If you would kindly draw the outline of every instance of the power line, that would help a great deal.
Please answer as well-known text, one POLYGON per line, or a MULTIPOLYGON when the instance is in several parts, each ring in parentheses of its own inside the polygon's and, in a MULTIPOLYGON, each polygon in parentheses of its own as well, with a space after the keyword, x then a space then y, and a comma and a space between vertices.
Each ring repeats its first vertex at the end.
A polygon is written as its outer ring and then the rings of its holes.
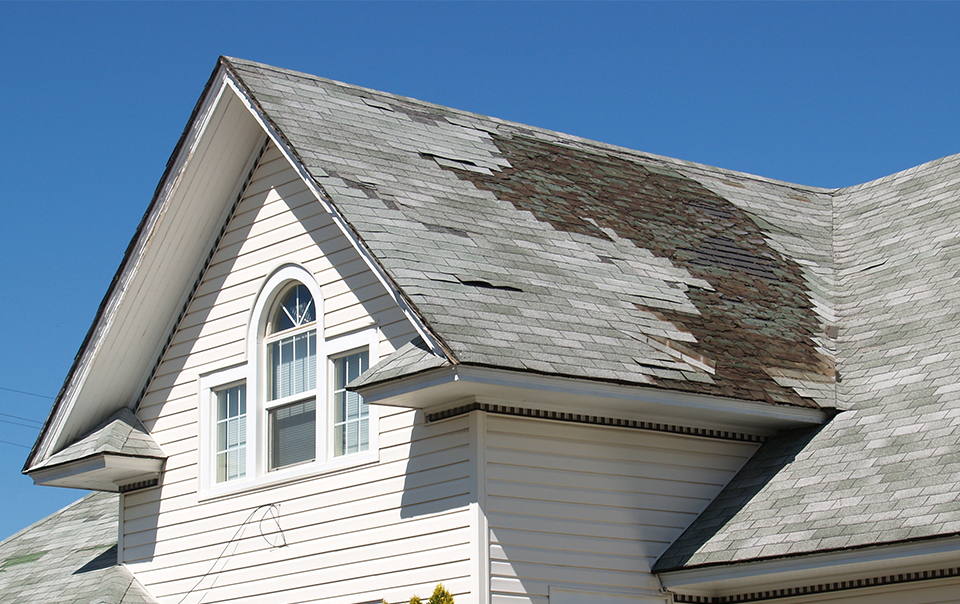
POLYGON ((53 400, 55 397, 40 394, 24 391, 12 389, 10 388, 0 387, 0 390, 21 394, 43 398, 53 400))
POLYGON ((29 422, 37 425, 37 427, 42 426, 43 422, 36 420, 19 416, 4 413, 0 413, 0 416, 6 417, 23 421, 29 422))
POLYGON ((31 449, 31 447, 17 443, 12 442, 3 440, 0 440, 0 443, 6 444, 10 445, 27 449, 31 449))
POLYGON ((4 423, 19 426, 25 427, 29 428, 33 430, 36 430, 40 427, 32 425, 3 419, 0 419, 0 423, 4 423))

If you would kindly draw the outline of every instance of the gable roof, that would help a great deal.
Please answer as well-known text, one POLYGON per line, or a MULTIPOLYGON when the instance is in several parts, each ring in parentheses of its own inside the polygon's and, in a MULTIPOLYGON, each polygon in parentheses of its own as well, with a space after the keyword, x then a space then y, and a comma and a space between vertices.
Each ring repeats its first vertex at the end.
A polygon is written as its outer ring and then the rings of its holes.
POLYGON ((835 406, 833 343, 827 332, 834 321, 833 269, 830 248, 832 198, 828 191, 792 185, 649 155, 236 59, 223 60, 385 270, 452 354, 450 362, 633 384, 814 408, 835 406))
POLYGON ((156 602, 127 568, 117 565, 117 535, 118 507, 117 496, 109 493, 97 493, 87 496, 12 536, 0 543, 0 604, 48 604, 52 602, 64 604, 97 602, 101 604, 150 604, 156 602))
MULTIPOLYGON (((727 563, 957 533, 960 515, 949 495, 960 490, 960 467, 955 465, 960 411, 955 377, 960 369, 956 315, 949 305, 958 285, 956 201, 960 187, 960 157, 947 158, 861 186, 836 190, 806 187, 647 154, 369 90, 243 60, 222 58, 216 72, 234 84, 240 103, 223 110, 222 118, 243 124, 243 143, 231 161, 230 177, 242 180, 244 155, 261 143, 264 126, 410 313, 424 341, 403 347, 352 386, 360 390, 443 368, 469 366, 730 398, 765 406, 838 410, 838 415, 820 431, 774 437, 660 561, 658 570, 727 563)), ((185 260, 185 291, 202 262, 185 260)), ((175 324, 178 296, 162 292, 172 312, 168 325, 175 324)), ((198 108, 213 97, 209 84, 198 108)), ((199 108, 184 136, 199 122, 199 108)), ((164 334, 158 332, 155 350, 161 350, 164 334)))

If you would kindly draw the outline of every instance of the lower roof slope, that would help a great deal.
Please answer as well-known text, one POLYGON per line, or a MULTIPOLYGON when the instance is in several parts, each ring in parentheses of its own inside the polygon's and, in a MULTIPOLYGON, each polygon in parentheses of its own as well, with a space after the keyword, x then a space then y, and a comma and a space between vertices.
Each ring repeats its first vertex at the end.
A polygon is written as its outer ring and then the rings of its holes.
POLYGON ((832 550, 960 533, 960 356, 960 311, 955 304, 960 287, 960 156, 953 156, 868 184, 838 192, 837 261, 840 296, 839 368, 843 379, 837 389, 841 407, 847 408, 822 429, 784 435, 765 444, 719 497, 658 562, 659 570, 832 550))
POLYGON ((117 533, 118 511, 117 494, 95 493, 80 500, 12 536, 0 543, 0 604, 88 604, 93 601, 102 604, 149 604, 157 602, 125 567, 117 565, 117 533))
POLYGON ((833 283, 830 196, 827 192, 644 154, 236 59, 222 60, 440 340, 447 346, 455 362, 638 384, 759 401, 811 407, 834 407, 833 283))

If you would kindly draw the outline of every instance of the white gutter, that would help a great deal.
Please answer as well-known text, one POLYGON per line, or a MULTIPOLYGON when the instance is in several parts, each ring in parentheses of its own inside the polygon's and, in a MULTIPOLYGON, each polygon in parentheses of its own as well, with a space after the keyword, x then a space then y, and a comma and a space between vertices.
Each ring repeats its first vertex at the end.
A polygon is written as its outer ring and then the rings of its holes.
POLYGON ((947 537, 917 541, 787 557, 766 560, 708 566, 656 573, 663 587, 671 593, 705 597, 727 597, 778 589, 813 589, 813 593, 820 591, 832 591, 827 586, 835 583, 862 580, 865 586, 898 582, 887 578, 892 574, 900 576, 960 567, 960 536, 952 535, 947 537))

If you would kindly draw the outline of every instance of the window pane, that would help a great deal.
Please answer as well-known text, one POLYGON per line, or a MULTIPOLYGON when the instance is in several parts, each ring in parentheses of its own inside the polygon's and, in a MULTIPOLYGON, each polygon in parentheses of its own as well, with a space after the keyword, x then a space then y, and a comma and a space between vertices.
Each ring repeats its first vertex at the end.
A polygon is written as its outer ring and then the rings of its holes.
POLYGON ((216 449, 216 463, 217 483, 245 477, 246 461, 246 425, 245 384, 241 384, 236 386, 216 391, 217 402, 216 449))
POLYGON ((269 367, 268 384, 268 400, 274 400, 312 390, 316 388, 316 332, 312 330, 308 332, 295 335, 272 342, 268 346, 269 367))
POLYGON ((268 412, 270 437, 270 470, 314 459, 316 448, 316 403, 315 398, 272 409, 268 412))
POLYGON ((307 287, 301 284, 290 289, 283 297, 273 317, 271 333, 275 333, 296 327, 303 326, 315 320, 315 309, 313 299, 307 287))
POLYGON ((365 351, 334 359, 334 455, 338 456, 364 451, 369 448, 369 410, 361 396, 354 392, 350 392, 345 389, 346 385, 366 370, 368 363, 368 352, 365 351))

